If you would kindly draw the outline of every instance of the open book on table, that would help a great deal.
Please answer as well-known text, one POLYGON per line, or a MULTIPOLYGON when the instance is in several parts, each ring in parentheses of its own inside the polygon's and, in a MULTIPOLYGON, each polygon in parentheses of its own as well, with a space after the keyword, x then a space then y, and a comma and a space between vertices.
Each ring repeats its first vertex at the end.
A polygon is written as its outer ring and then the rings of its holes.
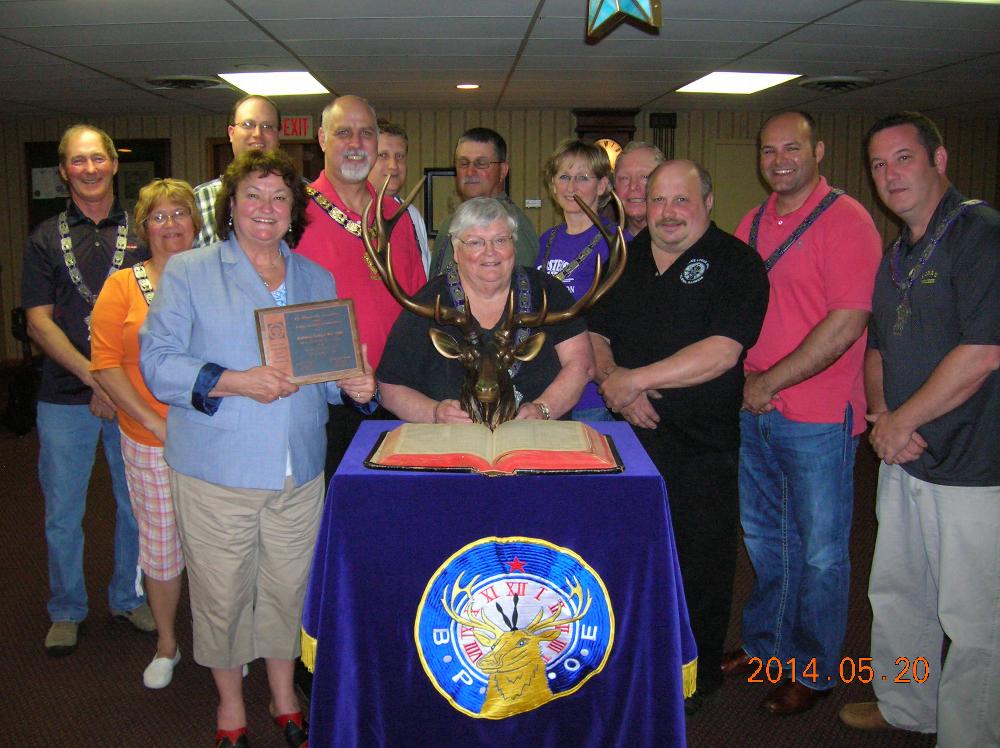
POLYGON ((494 431, 481 424, 405 424, 383 434, 364 464, 369 468, 384 469, 410 469, 444 471, 474 471, 490 475, 508 475, 516 473, 621 472, 623 468, 610 439, 584 423, 568 421, 515 420, 502 424, 494 431))

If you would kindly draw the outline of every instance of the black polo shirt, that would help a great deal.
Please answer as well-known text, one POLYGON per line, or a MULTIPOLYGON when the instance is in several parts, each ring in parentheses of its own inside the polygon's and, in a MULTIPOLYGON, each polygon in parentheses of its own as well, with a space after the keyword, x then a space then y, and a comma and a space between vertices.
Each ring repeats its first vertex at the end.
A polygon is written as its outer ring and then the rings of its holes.
MULTIPOLYGON (((91 314, 92 306, 80 294, 70 278, 61 249, 57 215, 39 224, 29 235, 24 254, 22 281, 22 307, 27 308, 52 305, 54 321, 78 351, 90 359, 89 331, 85 320, 91 314)), ((115 251, 119 225, 124 224, 126 213, 116 201, 108 217, 96 224, 82 213, 73 201, 67 203, 67 220, 75 258, 85 284, 96 297, 99 293, 109 272, 115 251)), ((85 404, 90 402, 91 390, 75 376, 46 356, 38 400, 60 404, 85 404)), ((149 257, 146 247, 139 243, 133 229, 130 225, 123 267, 128 267, 149 257)))
POLYGON ((690 387, 659 390, 663 398, 651 400, 660 418, 659 430, 667 431, 677 445, 692 452, 729 450, 739 447, 739 418, 744 380, 743 365, 746 350, 756 342, 767 307, 769 286, 764 266, 758 254, 741 241, 717 228, 713 221, 703 236, 660 276, 655 265, 648 232, 641 232, 629 245, 628 263, 621 279, 588 315, 588 329, 609 339, 616 363, 631 369, 655 363, 700 340, 719 334, 739 342, 744 349, 736 365, 715 379, 690 387))
MULTIPOLYGON (((890 276, 891 250, 886 254, 876 276, 868 346, 878 349, 882 355, 884 396, 890 411, 899 407, 925 383, 942 359, 957 345, 1000 345, 1000 211, 982 204, 968 208, 945 232, 910 290, 911 314, 899 335, 894 332, 900 295, 890 276)), ((929 445, 917 460, 900 466, 919 480, 942 485, 971 486, 1000 486, 1000 462, 997 445, 1000 441, 1000 372, 992 372, 979 390, 961 405, 917 429, 929 445)), ((923 238, 911 246, 907 229, 903 227, 900 272, 904 277, 916 266, 938 227, 965 198, 952 187, 946 192, 931 219, 923 238)))

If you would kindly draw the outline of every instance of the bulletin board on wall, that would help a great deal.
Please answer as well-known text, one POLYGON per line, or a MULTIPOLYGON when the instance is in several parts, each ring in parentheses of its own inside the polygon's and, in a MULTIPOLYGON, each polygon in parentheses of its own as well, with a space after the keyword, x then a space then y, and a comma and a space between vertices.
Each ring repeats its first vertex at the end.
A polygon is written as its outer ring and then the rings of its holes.
MULTIPOLYGON (((170 176, 170 139, 131 139, 115 142, 119 155, 119 166, 114 185, 115 193, 122 207, 131 213, 141 187, 155 178, 164 178, 170 176)), ((29 184, 27 214, 29 231, 40 222, 59 213, 65 208, 68 192, 58 173, 58 141, 25 143, 26 178, 29 184)))

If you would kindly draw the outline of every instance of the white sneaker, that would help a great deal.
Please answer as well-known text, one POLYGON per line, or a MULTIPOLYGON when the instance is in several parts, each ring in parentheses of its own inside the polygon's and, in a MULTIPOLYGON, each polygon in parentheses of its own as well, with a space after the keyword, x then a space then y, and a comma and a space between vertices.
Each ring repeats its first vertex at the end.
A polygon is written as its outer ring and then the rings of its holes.
POLYGON ((181 659, 181 654, 178 646, 173 658, 155 657, 143 672, 143 682, 146 687, 152 689, 160 689, 165 687, 170 684, 174 668, 178 664, 181 659))

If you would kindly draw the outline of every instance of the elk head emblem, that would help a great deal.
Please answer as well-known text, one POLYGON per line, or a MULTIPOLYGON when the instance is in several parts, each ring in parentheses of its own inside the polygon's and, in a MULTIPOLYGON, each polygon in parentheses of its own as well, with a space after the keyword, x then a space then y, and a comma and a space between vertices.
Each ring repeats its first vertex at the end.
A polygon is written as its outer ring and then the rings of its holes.
POLYGON ((546 676, 545 664, 540 647, 541 643, 556 640, 568 624, 581 620, 591 608, 592 598, 588 591, 584 601, 582 588, 576 579, 570 587, 572 596, 578 599, 578 614, 560 619, 563 609, 561 605, 550 616, 543 618, 544 610, 540 607, 533 620, 525 628, 518 629, 518 595, 513 595, 513 606, 510 617, 504 612, 499 602, 494 604, 508 630, 504 630, 487 618, 485 611, 469 611, 467 616, 456 610, 455 601, 463 592, 471 602, 473 588, 480 576, 474 577, 468 585, 461 586, 461 573, 453 585, 450 598, 443 596, 441 601, 444 611, 459 625, 473 630, 474 637, 487 653, 474 662, 477 668, 489 676, 486 696, 480 711, 480 715, 504 717, 533 709, 554 698, 546 676))
MULTIPOLYGON (((382 214, 382 201, 388 182, 387 178, 374 202, 376 214, 374 226, 363 231, 363 240, 368 254, 389 291, 403 307, 413 313, 434 320, 438 326, 453 325, 461 330, 461 340, 433 327, 429 332, 434 347, 442 356, 461 361, 466 373, 459 399, 462 407, 475 422, 485 424, 491 429, 515 417, 518 405, 509 371, 514 361, 531 362, 541 350, 545 339, 544 331, 537 331, 521 341, 516 341, 515 332, 522 328, 538 328, 564 323, 582 314, 600 299, 619 279, 625 267, 627 253, 625 239, 620 225, 614 236, 591 209, 576 195, 576 201, 599 229, 610 249, 608 269, 602 268, 600 256, 595 256, 595 275, 589 290, 568 309, 556 312, 549 312, 547 296, 543 293, 539 310, 535 312, 515 312, 514 291, 510 294, 501 326, 491 335, 483 336, 472 314, 471 305, 466 298, 464 311, 448 306, 442 307, 440 295, 432 306, 416 302, 401 289, 393 274, 389 239, 395 225, 423 185, 423 180, 413 189, 390 220, 382 214)), ((625 214, 620 200, 612 193, 620 221, 625 214)), ((362 225, 368 228, 371 203, 364 211, 362 225)))

